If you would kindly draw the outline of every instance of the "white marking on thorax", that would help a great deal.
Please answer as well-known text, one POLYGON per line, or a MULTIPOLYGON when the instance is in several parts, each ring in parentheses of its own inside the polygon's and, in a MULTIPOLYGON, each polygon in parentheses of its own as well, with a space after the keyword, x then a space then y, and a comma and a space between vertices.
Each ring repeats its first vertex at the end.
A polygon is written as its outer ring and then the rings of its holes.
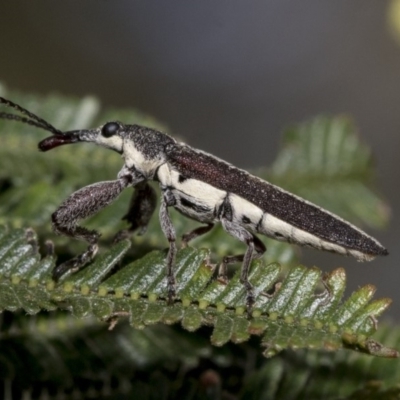
POLYGON ((105 147, 121 152, 123 147, 123 140, 120 136, 116 135, 110 136, 112 137, 107 138, 100 134, 99 134, 96 139, 96 143, 105 147))
POLYGON ((161 185, 166 187, 170 187, 171 185, 171 171, 168 164, 166 163, 162 165, 161 165, 158 170, 157 173, 157 177, 161 185))
POLYGON ((161 158, 146 158, 143 153, 138 150, 135 146, 132 140, 125 140, 123 148, 123 156, 125 160, 125 164, 129 167, 133 167, 142 173, 148 178, 152 178, 156 169, 165 161, 161 158))

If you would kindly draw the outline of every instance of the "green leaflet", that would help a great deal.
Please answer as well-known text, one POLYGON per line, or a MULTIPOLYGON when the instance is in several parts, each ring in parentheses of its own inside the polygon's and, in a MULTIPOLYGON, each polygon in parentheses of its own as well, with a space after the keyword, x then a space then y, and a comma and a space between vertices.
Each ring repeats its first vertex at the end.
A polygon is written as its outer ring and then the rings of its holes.
POLYGON ((66 278, 57 286, 51 279, 51 272, 54 262, 51 256, 40 259, 32 230, 14 229, 9 231, 3 226, 0 231, 0 309, 14 311, 21 309, 32 315, 41 310, 67 309, 79 318, 93 316, 106 322, 119 317, 127 317, 131 325, 138 328, 162 322, 167 324, 180 323, 186 330, 193 331, 204 325, 213 327, 211 342, 219 347, 229 341, 237 343, 245 341, 253 334, 261 337, 261 346, 265 347, 264 355, 269 357, 286 348, 321 348, 330 349, 347 348, 382 357, 398 357, 397 351, 383 346, 369 338, 376 331, 376 319, 390 304, 390 299, 372 300, 374 289, 371 285, 360 288, 343 303, 341 299, 345 286, 345 275, 342 269, 336 270, 321 280, 320 271, 315 268, 295 267, 282 279, 278 278, 282 270, 278 264, 265 265, 261 260, 253 263, 250 280, 256 289, 257 298, 252 319, 245 315, 245 291, 237 273, 227 284, 213 278, 214 267, 209 264, 209 251, 189 247, 179 251, 176 259, 177 297, 173 306, 167 305, 164 261, 165 251, 152 251, 140 259, 122 266, 116 273, 110 274, 121 261, 131 245, 128 241, 122 241, 97 257, 87 268, 66 278), (322 282, 325 288, 322 293, 315 293, 316 286, 322 282))

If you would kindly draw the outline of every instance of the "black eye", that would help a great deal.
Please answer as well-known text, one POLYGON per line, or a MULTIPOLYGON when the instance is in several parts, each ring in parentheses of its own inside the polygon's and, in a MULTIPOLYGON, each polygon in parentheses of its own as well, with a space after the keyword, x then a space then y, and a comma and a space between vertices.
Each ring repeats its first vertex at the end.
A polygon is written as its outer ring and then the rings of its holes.
POLYGON ((116 133, 117 133, 120 127, 118 123, 113 122, 109 122, 104 125, 102 129, 102 135, 107 138, 111 137, 112 136, 116 133))

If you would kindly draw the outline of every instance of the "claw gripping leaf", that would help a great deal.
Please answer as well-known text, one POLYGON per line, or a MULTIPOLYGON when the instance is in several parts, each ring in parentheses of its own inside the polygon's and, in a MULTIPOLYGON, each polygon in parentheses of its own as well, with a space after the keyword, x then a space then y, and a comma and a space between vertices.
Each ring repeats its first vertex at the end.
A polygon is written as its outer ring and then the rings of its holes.
POLYGON ((37 246, 27 232, 21 229, 9 230, 2 226, 0 232, 0 309, 14 311, 21 309, 32 315, 43 309, 66 308, 78 317, 94 316, 105 321, 121 316, 127 316, 132 326, 140 328, 157 323, 171 324, 180 322, 185 329, 193 331, 204 325, 213 327, 211 342, 219 347, 229 341, 238 343, 248 340, 251 334, 261 336, 261 343, 266 349, 263 355, 270 356, 285 348, 323 348, 332 350, 344 347, 379 356, 397 357, 397 351, 385 347, 369 338, 376 329, 376 319, 391 302, 387 299, 371 301, 375 289, 370 285, 361 288, 342 304, 341 299, 345 286, 345 275, 343 269, 339 269, 321 279, 320 270, 296 266, 282 280, 278 279, 280 268, 277 263, 265 266, 263 262, 254 262, 250 279, 256 290, 257 297, 252 318, 248 318, 245 313, 245 291, 236 274, 228 284, 213 279, 213 269, 208 263, 209 254, 208 250, 183 249, 178 254, 176 263, 177 299, 173 305, 167 305, 164 263, 165 253, 161 251, 152 251, 142 258, 124 266, 112 274, 113 269, 119 264, 130 246, 128 241, 122 241, 100 256, 85 269, 69 277, 57 286, 51 279, 51 271, 54 265, 52 257, 39 258, 37 246), (316 293, 316 287, 322 283, 324 288, 322 293, 316 293))

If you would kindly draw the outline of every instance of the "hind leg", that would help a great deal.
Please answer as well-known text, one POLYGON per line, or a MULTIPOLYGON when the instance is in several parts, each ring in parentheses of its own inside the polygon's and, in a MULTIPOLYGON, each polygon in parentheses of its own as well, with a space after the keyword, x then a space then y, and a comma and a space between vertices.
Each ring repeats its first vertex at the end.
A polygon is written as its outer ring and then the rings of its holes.
POLYGON ((176 203, 175 199, 172 193, 169 189, 165 189, 162 193, 159 214, 161 228, 169 243, 169 249, 166 261, 167 281, 167 293, 168 301, 171 305, 176 294, 176 284, 174 271, 175 261, 177 251, 176 242, 176 235, 175 230, 169 215, 168 208, 175 205, 176 203))
POLYGON ((201 226, 187 233, 182 236, 182 246, 183 248, 187 246, 189 241, 190 241, 198 237, 207 233, 213 228, 214 224, 213 223, 209 223, 205 226, 201 226))
POLYGON ((244 254, 232 256, 228 256, 224 258, 220 268, 220 276, 226 279, 227 265, 238 262, 242 262, 240 281, 244 285, 247 292, 246 304, 248 313, 250 313, 255 301, 253 287, 248 278, 252 260, 261 257, 266 250, 265 246, 256 236, 252 234, 240 225, 234 222, 221 218, 222 225, 226 232, 247 245, 247 248, 244 254))

